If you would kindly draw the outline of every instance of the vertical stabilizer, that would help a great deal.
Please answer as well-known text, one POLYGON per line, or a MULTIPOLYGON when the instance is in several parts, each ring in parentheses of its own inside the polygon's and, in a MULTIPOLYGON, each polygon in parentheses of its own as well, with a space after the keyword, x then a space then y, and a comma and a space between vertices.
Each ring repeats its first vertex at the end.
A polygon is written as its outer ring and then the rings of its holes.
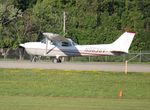
POLYGON ((122 34, 116 41, 112 43, 112 45, 116 52, 117 51, 128 53, 128 51, 132 42, 135 35, 135 33, 131 32, 126 32, 122 34))

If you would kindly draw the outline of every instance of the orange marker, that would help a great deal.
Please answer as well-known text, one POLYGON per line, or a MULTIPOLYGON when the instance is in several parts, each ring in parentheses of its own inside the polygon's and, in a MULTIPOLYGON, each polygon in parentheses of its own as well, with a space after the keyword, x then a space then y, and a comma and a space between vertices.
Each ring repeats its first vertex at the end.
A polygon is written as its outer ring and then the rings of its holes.
POLYGON ((119 97, 122 97, 123 96, 123 92, 124 91, 120 90, 119 95, 119 97))

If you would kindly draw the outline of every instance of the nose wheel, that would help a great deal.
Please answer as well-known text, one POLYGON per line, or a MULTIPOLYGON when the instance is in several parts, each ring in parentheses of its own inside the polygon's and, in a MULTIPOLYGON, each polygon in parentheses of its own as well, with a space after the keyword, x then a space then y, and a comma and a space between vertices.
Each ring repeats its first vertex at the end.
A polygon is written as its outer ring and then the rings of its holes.
POLYGON ((32 56, 31 54, 30 59, 31 62, 37 62, 35 61, 40 60, 41 56, 32 56))

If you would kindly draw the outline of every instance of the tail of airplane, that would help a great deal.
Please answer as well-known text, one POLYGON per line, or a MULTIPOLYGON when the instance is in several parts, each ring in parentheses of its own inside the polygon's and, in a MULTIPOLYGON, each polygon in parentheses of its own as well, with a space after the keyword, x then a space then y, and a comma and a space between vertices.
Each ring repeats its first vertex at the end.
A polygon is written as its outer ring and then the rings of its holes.
POLYGON ((115 49, 113 52, 115 53, 116 52, 124 53, 128 53, 128 51, 132 42, 135 35, 135 33, 130 32, 126 32, 122 34, 116 41, 111 44, 114 50, 115 49))

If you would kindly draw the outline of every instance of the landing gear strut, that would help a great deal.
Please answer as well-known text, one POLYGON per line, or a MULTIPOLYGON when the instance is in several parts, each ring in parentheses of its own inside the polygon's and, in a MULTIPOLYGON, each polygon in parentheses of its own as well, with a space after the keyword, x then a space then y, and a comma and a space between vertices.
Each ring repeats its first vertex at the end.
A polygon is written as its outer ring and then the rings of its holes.
POLYGON ((31 62, 36 62, 38 59, 39 61, 41 56, 32 56, 31 54, 30 59, 31 62))

